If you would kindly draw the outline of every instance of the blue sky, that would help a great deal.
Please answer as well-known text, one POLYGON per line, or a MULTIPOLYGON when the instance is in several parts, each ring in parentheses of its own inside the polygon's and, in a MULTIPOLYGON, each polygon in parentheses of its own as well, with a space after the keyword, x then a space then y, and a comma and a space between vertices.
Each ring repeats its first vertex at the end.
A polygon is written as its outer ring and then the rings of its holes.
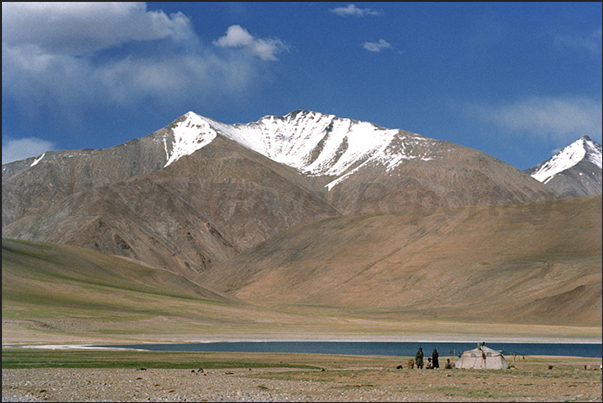
POLYGON ((536 165, 584 134, 601 144, 602 128, 602 3, 157 3, 2 3, 2 163, 55 150, 111 147, 152 133, 189 111, 226 123, 248 123, 267 115, 284 115, 298 108, 375 123, 386 128, 400 129, 478 149, 522 169, 536 165))

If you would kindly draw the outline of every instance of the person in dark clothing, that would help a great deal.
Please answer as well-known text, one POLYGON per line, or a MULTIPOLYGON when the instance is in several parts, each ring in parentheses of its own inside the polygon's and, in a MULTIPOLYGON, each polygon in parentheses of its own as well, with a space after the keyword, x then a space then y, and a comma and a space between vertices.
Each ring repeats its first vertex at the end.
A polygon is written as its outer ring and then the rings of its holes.
POLYGON ((432 354, 432 358, 433 368, 435 369, 439 368, 439 363, 438 359, 439 355, 437 351, 437 349, 434 349, 432 354))
POLYGON ((415 356, 415 362, 418 369, 423 369, 423 359, 424 355, 421 347, 420 347, 415 356))

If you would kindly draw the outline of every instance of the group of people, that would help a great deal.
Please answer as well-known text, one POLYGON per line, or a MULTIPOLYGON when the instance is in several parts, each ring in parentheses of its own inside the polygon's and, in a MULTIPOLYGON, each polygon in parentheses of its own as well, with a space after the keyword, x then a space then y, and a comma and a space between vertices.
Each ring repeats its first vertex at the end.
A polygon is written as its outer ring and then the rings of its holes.
MULTIPOLYGON (((434 369, 439 368, 439 355, 436 348, 434 349, 432 355, 428 359, 426 366, 425 364, 425 369, 434 369)), ((423 369, 424 365, 424 354, 421 346, 415 355, 415 364, 418 369, 423 369)), ((448 358, 445 365, 445 369, 451 369, 453 368, 452 364, 448 358)))

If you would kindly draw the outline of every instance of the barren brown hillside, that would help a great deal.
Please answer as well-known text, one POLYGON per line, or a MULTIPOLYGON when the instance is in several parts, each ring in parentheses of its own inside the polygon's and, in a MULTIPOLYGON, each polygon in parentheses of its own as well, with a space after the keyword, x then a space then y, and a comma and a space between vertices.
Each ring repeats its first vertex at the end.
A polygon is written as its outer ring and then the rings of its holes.
MULTIPOLYGON (((218 261, 226 260, 240 251, 255 245, 281 231, 302 224, 340 214, 335 209, 310 190, 305 180, 291 168, 275 162, 224 137, 218 137, 211 144, 192 155, 182 158, 166 168, 75 193, 50 203, 44 200, 43 207, 3 227, 3 237, 81 246, 105 253, 130 257, 192 278, 201 270, 218 261)), ((21 182, 8 182, 3 189, 8 193, 20 188, 21 182)))
POLYGON ((557 198, 554 192, 545 185, 508 164, 493 157, 473 149, 442 141, 432 142, 422 141, 416 143, 412 149, 415 156, 433 156, 433 159, 411 159, 390 170, 378 164, 366 164, 357 168, 352 175, 339 183, 326 195, 328 201, 344 214, 361 214, 379 211, 384 212, 395 212, 411 208, 424 207, 489 205, 512 204, 553 199, 557 198))
POLYGON ((241 299, 273 306, 291 304, 340 307, 361 310, 379 310, 384 316, 416 318, 421 317, 469 321, 594 326, 601 326, 602 250, 601 200, 599 196, 499 206, 459 207, 408 210, 393 214, 370 214, 329 219, 287 232, 199 275, 196 281, 233 294, 241 299))

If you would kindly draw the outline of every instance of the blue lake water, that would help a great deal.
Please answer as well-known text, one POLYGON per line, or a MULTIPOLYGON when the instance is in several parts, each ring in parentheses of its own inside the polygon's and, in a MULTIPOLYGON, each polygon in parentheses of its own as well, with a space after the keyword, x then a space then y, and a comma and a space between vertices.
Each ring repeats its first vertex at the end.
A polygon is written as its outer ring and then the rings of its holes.
MULTIPOLYGON (((419 347, 422 347, 426 357, 431 355, 435 348, 441 357, 450 356, 457 356, 463 351, 476 348, 478 343, 438 342, 275 342, 211 342, 207 343, 155 344, 105 345, 96 347, 112 347, 161 351, 216 352, 253 352, 306 353, 356 355, 373 355, 414 356, 419 347)), ((486 343, 487 347, 501 351, 505 355, 538 355, 591 357, 598 358, 602 357, 602 343, 486 343)))

